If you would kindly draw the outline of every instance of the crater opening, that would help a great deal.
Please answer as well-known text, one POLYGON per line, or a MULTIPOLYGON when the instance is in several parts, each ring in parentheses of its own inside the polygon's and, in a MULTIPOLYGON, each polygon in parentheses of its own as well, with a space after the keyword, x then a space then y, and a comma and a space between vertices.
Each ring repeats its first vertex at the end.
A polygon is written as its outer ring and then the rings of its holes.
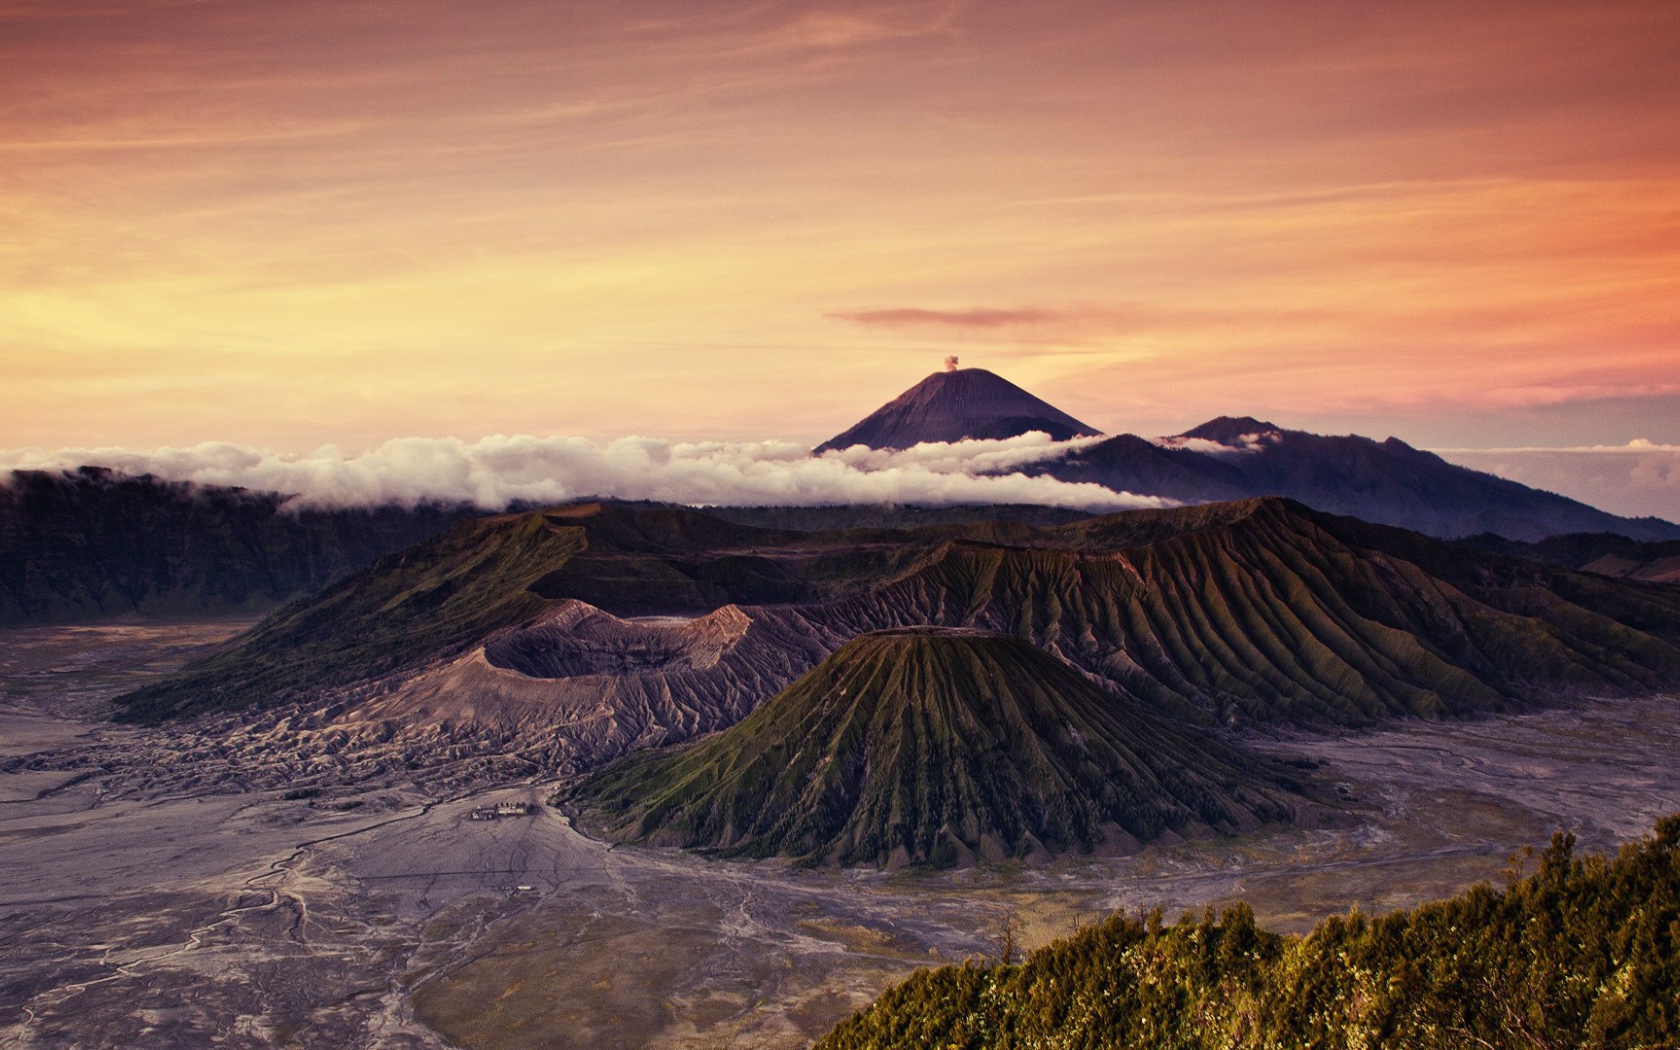
POLYGON ((568 678, 595 675, 621 676, 700 669, 712 666, 738 640, 739 631, 730 629, 734 619, 712 615, 696 619, 676 616, 646 616, 627 621, 592 609, 587 614, 543 622, 493 640, 485 646, 485 656, 490 665, 536 678, 568 678))

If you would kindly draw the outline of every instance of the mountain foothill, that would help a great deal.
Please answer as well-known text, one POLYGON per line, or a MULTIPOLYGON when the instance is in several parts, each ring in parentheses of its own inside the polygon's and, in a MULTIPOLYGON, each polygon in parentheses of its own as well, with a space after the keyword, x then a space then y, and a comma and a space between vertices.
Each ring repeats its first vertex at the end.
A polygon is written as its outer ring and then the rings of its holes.
POLYGON ((1164 835, 1235 833, 1292 816, 1303 800, 1280 772, 1199 730, 1161 718, 1134 699, 1112 695, 1046 651, 1010 635, 960 628, 907 628, 860 635, 729 729, 675 752, 640 752, 589 779, 567 799, 592 825, 617 838, 698 849, 715 855, 761 857, 783 854, 805 862, 948 865, 1020 858, 1048 860, 1055 853, 1131 852, 1164 835))
POLYGON ((483 741, 542 740, 554 770, 584 777, 578 797, 613 835, 741 854, 853 863, 944 863, 1108 849, 1169 834, 1241 829, 1303 813, 1304 788, 1241 749, 1248 728, 1362 726, 1402 717, 1443 718, 1525 708, 1564 696, 1653 691, 1680 681, 1680 587, 1604 576, 1467 548, 1266 498, 1172 510, 1126 512, 1056 525, 998 522, 805 532, 740 525, 693 510, 605 502, 472 520, 280 610, 230 648, 122 698, 121 718, 144 722, 334 698, 343 724, 385 734, 421 726, 483 741), (1020 719, 1003 752, 986 750, 972 727, 1020 719), (797 827, 765 822, 774 814, 805 814, 797 827), (839 715, 831 707, 840 690, 854 698, 839 715))
POLYGON ((518 750, 571 783, 567 804, 605 835, 732 856, 782 856, 805 863, 939 865, 1130 849, 1164 836, 1229 833, 1319 812, 1312 785, 1244 748, 1244 733, 1290 727, 1364 727, 1395 719, 1469 717, 1583 695, 1647 693, 1680 684, 1680 590, 1666 577, 1676 525, 1627 519, 1452 465, 1398 442, 1288 432, 1254 419, 1220 419, 1173 439, 1108 438, 981 368, 939 372, 817 450, 1015 436, 1035 430, 1076 442, 1032 468, 1059 478, 1169 496, 1183 507, 1092 515, 1038 508, 694 508, 603 500, 478 517, 459 507, 281 514, 284 497, 87 472, 17 475, 0 493, 0 543, 7 548, 0 612, 13 623, 278 606, 230 646, 119 698, 118 718, 142 724, 308 708, 371 740, 418 734, 456 750, 518 750))

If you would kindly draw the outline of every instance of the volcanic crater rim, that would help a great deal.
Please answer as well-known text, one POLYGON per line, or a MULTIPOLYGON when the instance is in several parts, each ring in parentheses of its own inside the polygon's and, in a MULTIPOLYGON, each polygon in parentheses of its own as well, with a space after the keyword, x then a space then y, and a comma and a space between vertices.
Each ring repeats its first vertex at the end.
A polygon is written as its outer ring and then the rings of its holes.
POLYGON ((743 639, 750 621, 736 608, 728 605, 698 618, 652 617, 624 619, 577 601, 556 615, 488 641, 483 648, 484 660, 495 668, 534 678, 551 680, 597 676, 626 676, 667 673, 709 668, 743 639))

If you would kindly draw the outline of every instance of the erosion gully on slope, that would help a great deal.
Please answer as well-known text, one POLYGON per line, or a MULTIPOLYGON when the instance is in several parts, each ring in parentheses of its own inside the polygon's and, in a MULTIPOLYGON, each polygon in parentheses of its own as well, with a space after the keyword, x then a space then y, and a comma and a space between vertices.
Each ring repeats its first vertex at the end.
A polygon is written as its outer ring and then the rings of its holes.
POLYGON ((229 636, 238 624, 10 630, 0 648, 0 1043, 9 1046, 638 1047, 801 1046, 917 965, 997 954, 1005 927, 1027 948, 1121 907, 1195 911, 1242 896, 1270 928, 1295 931, 1353 904, 1374 912, 1448 894, 1504 871, 1513 852, 1567 826, 1595 850, 1643 833, 1658 814, 1680 809, 1680 701, 1667 697, 1592 701, 1536 713, 1453 722, 1401 722, 1373 733, 1277 734, 1250 745, 1305 764, 1357 819, 1344 828, 1284 828, 1256 835, 1153 846, 1132 857, 932 873, 792 869, 779 863, 717 863, 666 850, 611 847, 581 836, 542 802, 549 787, 446 754, 435 768, 342 764, 340 781, 318 796, 287 798, 286 775, 334 757, 318 729, 242 754, 202 739, 210 723, 139 729, 97 720, 107 697, 229 636), (473 821, 473 810, 505 800, 538 803, 532 816, 473 821))

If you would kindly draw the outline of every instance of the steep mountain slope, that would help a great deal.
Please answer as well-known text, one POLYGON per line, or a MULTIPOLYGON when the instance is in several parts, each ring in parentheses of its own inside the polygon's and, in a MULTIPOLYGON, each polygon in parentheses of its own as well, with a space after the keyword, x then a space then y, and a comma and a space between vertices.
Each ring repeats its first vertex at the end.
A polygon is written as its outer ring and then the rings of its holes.
POLYGON ((1127 848, 1174 830, 1213 826, 1228 830, 1288 817, 1290 796, 1264 764, 1196 733, 1149 716, 1134 703, 1104 693, 1058 659, 1007 635, 923 628, 872 634, 853 640, 731 729, 676 753, 632 756, 591 777, 571 795, 572 803, 625 838, 707 849, 725 855, 777 855, 843 863, 954 863, 979 853, 991 859, 1100 848, 1127 848))
POLYGON ((1041 430, 1057 440, 1095 435, 1099 432, 986 369, 970 368, 934 373, 842 433, 815 448, 816 453, 859 445, 887 449, 904 449, 923 442, 953 442, 966 439, 1001 439, 1041 430))
POLYGON ((1560 692, 1654 690, 1680 681, 1680 587, 1597 576, 1457 547, 1401 530, 1325 515, 1283 499, 1265 499, 1091 518, 1059 526, 992 523, 830 533, 780 533, 734 525, 692 511, 604 505, 479 521, 343 582, 316 600, 288 607, 231 650, 128 698, 130 717, 279 703, 291 697, 341 695, 359 716, 399 725, 406 719, 446 719, 460 733, 476 723, 503 733, 547 733, 570 767, 587 768, 629 747, 667 743, 726 726, 856 636, 889 628, 939 626, 1008 634, 1054 653, 1106 689, 1178 718, 1205 723, 1355 724, 1398 715, 1441 716, 1532 702, 1560 692), (586 655, 591 646, 611 648, 610 659, 586 655), (624 617, 675 617, 629 624, 624 617))
POLYGON ((869 593, 805 612, 840 633, 921 623, 1005 631, 1044 647, 1117 689, 1181 712, 1195 710, 1223 721, 1357 722, 1395 715, 1436 715, 1494 708, 1559 689, 1641 690, 1657 688, 1680 675, 1680 588, 1609 580, 1497 557, 1480 557, 1413 533, 1322 515, 1287 501, 1266 499, 1161 512, 1131 512, 1040 531, 1035 548, 955 542, 935 562, 869 593))
MULTIPOLYGON (((0 483, 0 625, 93 622, 125 617, 154 619, 258 613, 310 595, 383 557, 433 538, 481 512, 467 505, 382 506, 330 510, 289 508, 284 494, 126 476, 102 468, 88 467, 65 473, 18 471, 0 483)), ((1067 522, 1088 516, 1077 511, 1031 506, 882 507, 748 507, 723 509, 716 517, 790 536, 803 531, 1007 520, 1042 523, 1067 522)), ((653 607, 675 603, 685 609, 712 609, 720 600, 783 601, 795 598, 780 575, 753 580, 766 564, 749 558, 709 569, 721 582, 661 575, 643 585, 653 607)), ((684 509, 666 504, 613 504, 625 514, 640 512, 680 515, 684 509)), ((624 589, 610 584, 610 594, 623 598, 624 589)))
POLYGON ((283 607, 242 638, 236 646, 189 667, 177 677, 126 694, 124 717, 133 720, 242 707, 261 699, 276 702, 316 688, 370 679, 402 667, 456 654, 495 630, 532 618, 548 604, 525 586, 551 567, 562 564, 585 545, 582 530, 540 515, 474 519, 415 549, 387 557, 310 599, 283 607))
POLYGON ((382 556, 430 538, 475 512, 466 507, 419 506, 411 509, 389 506, 369 509, 283 511, 284 495, 125 476, 90 467, 60 474, 19 470, 0 486, 0 624, 75 622, 136 615, 146 617, 197 616, 259 611, 313 592, 382 556))
POLYGON ((735 525, 695 512, 659 506, 594 504, 468 520, 433 540, 383 559, 315 596, 278 610, 227 650, 123 698, 126 718, 139 720, 281 702, 310 693, 446 663, 504 630, 542 627, 538 620, 566 602, 599 603, 622 615, 695 615, 738 601, 813 598, 896 570, 935 547, 935 541, 869 543, 864 532, 856 545, 800 547, 805 535, 735 525))
POLYGON ((1068 453, 1064 458, 1027 466, 1027 473, 1051 475, 1065 481, 1096 483, 1115 490, 1156 495, 1187 503, 1221 502, 1254 496, 1252 483, 1236 466, 1222 458, 1189 448, 1165 446, 1132 434, 1121 434, 1068 453))
POLYGON ((906 529, 927 526, 960 525, 994 522, 1014 522, 1033 525, 1064 524, 1093 516, 1090 512, 1073 509, 1025 504, 960 504, 937 506, 923 506, 903 504, 849 504, 813 506, 717 506, 705 508, 705 513, 729 522, 761 528, 807 532, 855 529, 906 529))
MULTIPOLYGON (((1153 441, 1125 433, 1024 468, 1027 473, 1197 504, 1272 495, 1289 497, 1329 513, 1349 515, 1447 538, 1490 532, 1516 540, 1534 541, 1562 532, 1611 532, 1644 541, 1680 540, 1680 525, 1654 518, 1625 519, 1559 495, 1452 464, 1392 437, 1381 442, 1358 436, 1327 436, 1285 429, 1250 417, 1219 417, 1174 437, 1153 441)), ((919 443, 1009 437, 1036 430, 1060 440, 1099 432, 984 369, 961 369, 933 374, 841 434, 817 447, 816 454, 857 445, 901 450, 919 443)))
POLYGON ((1118 490, 1150 493, 1186 501, 1214 501, 1266 495, 1287 496, 1317 509, 1449 538, 1488 532, 1519 540, 1538 540, 1557 533, 1607 531, 1642 540, 1680 539, 1680 525, 1652 518, 1620 518, 1571 499, 1455 465, 1392 437, 1380 442, 1357 436, 1325 436, 1283 429, 1256 419, 1221 417, 1158 444, 1125 434, 1073 452, 1061 460, 1038 465, 1032 470, 1072 482, 1092 482, 1118 490))
POLYGON ((1510 540, 1492 533, 1483 533, 1458 541, 1464 546, 1607 576, 1656 582, 1680 583, 1680 541, 1639 542, 1614 533, 1576 533, 1556 535, 1532 544, 1510 540))

